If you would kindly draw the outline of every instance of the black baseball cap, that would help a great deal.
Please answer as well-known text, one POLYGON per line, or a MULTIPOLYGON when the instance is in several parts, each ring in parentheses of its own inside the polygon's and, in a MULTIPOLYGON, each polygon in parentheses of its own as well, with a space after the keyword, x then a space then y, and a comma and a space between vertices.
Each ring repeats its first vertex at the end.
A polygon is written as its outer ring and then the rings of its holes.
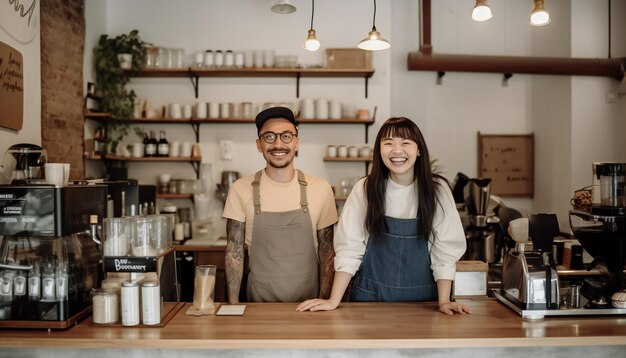
POLYGON ((297 131, 298 125, 296 119, 292 110, 286 107, 271 107, 262 111, 256 116, 255 121, 257 129, 257 133, 259 133, 263 125, 267 120, 275 118, 282 118, 287 120, 293 124, 297 131))

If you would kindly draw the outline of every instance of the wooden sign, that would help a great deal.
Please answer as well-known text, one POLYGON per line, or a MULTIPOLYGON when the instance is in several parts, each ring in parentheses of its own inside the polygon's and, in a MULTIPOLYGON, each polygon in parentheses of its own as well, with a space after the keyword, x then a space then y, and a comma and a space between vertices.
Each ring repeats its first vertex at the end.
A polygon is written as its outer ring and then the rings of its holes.
POLYGON ((478 131, 478 176, 485 178, 491 178, 491 194, 507 196, 534 197, 534 134, 524 135, 482 135, 478 131))
POLYGON ((15 130, 21 130, 23 125, 24 93, 23 76, 23 58, 20 52, 4 43, 0 42, 0 127, 3 127, 15 130))

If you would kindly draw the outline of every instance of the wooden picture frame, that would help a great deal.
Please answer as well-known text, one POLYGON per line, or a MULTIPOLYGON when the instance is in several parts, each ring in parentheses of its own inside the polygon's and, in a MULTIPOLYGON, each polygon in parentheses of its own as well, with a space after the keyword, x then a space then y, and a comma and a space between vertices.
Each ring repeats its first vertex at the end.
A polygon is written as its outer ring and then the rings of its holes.
POLYGON ((491 178, 491 194, 504 196, 525 197, 533 198, 534 192, 534 134, 520 135, 484 135, 478 132, 478 177, 491 178))

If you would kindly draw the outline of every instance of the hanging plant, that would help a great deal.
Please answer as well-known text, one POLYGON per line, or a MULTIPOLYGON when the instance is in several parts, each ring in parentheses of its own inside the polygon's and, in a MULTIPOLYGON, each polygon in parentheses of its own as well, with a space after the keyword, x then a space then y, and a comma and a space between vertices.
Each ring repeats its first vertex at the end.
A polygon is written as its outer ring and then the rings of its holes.
MULTIPOLYGON (((107 112, 117 118, 130 118, 134 111, 134 104, 136 97, 134 90, 126 90, 125 85, 130 81, 130 76, 143 68, 143 61, 145 54, 145 44, 138 35, 138 30, 134 30, 127 34, 122 34, 116 37, 112 38, 105 34, 101 35, 98 44, 94 49, 94 66, 96 78, 95 92, 101 99, 100 108, 103 112, 107 112), (123 69, 119 62, 129 55, 131 56, 129 69, 123 69)), ((109 127, 107 142, 111 147, 111 151, 115 152, 119 143, 130 131, 129 123, 111 123, 109 127)))

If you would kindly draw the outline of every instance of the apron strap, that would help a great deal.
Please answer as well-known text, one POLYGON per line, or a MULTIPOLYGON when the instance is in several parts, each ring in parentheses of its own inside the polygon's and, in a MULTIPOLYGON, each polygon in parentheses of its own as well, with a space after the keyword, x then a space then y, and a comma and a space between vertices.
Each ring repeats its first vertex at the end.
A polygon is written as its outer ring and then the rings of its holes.
POLYGON ((303 172, 299 170, 297 170, 298 177, 298 181, 300 185, 300 204, 302 209, 306 214, 308 211, 308 205, 306 188, 307 184, 303 172))
POLYGON ((260 181, 262 173, 262 169, 255 174, 255 175, 254 179, 252 183, 253 195, 253 202, 255 214, 259 214, 261 213, 260 192, 260 181))
MULTIPOLYGON (((261 214, 260 191, 260 183, 262 172, 262 170, 256 173, 254 179, 252 183, 253 195, 253 202, 255 214, 261 214)), ((297 170, 298 180, 300 188, 300 201, 301 209, 306 213, 308 213, 308 205, 306 188, 307 184, 305 177, 302 171, 297 170)))

